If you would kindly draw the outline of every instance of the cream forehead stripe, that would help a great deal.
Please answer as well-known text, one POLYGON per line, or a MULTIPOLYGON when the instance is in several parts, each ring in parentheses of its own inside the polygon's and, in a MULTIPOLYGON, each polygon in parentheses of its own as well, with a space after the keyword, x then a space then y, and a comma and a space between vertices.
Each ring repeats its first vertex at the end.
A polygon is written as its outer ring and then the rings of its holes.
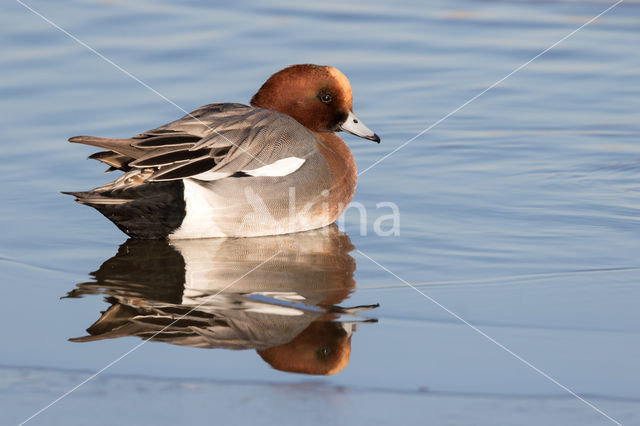
POLYGON ((331 76, 336 80, 338 84, 347 94, 349 99, 352 97, 352 91, 350 83, 348 79, 342 72, 337 69, 333 67, 328 67, 328 70, 331 76))

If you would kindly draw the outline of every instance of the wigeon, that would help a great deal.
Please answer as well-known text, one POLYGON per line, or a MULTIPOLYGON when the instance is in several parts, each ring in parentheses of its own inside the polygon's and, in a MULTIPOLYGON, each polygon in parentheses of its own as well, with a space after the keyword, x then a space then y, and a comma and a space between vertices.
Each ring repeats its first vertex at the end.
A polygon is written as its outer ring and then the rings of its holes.
POLYGON ((81 136, 73 137, 68 141, 96 146, 107 150, 89 156, 110 166, 108 171, 121 170, 126 172, 113 182, 86 192, 71 192, 80 203, 94 207, 131 237, 148 239, 167 238, 245 237, 282 234, 320 228, 332 223, 343 213, 354 194, 357 178, 356 166, 351 152, 343 140, 333 132, 343 131, 377 142, 381 139, 355 116, 352 110, 352 89, 346 76, 334 67, 303 64, 288 67, 272 75, 251 99, 251 106, 234 103, 220 103, 205 105, 178 120, 127 139, 116 139, 81 136))

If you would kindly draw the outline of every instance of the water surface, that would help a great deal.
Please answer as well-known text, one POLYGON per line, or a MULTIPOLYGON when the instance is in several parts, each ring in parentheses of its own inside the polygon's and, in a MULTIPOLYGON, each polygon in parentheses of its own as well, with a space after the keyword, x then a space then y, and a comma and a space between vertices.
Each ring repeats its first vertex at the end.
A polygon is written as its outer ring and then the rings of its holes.
MULTIPOLYGON (((245 2, 211 5, 198 2, 27 2, 33 8, 186 110, 214 101, 246 102, 270 74, 292 63, 326 63, 340 68, 353 82, 355 113, 383 138, 381 146, 345 135, 362 173, 354 200, 368 208, 364 235, 355 210, 347 212, 343 231, 352 248, 320 252, 342 257, 342 288, 332 300, 303 306, 266 295, 226 294, 268 309, 302 311, 301 317, 329 315, 323 323, 377 320, 359 325, 351 336, 349 365, 333 376, 313 377, 276 371, 252 349, 233 351, 149 341, 33 420, 29 424, 80 424, 210 422, 213 415, 227 423, 287 423, 422 424, 608 424, 612 422, 448 313, 441 304, 624 425, 639 423, 640 317, 639 310, 640 172, 640 50, 640 3, 628 0, 378 164, 383 157, 608 7, 610 2, 453 1, 357 4, 343 1, 309 5, 284 1, 262 5, 245 2), (379 236, 373 230, 374 219, 389 212, 376 204, 393 201, 401 211, 400 235, 379 236), (379 308, 351 315, 337 309, 378 304, 379 308), (427 298, 402 282, 414 284, 427 298)), ((184 305, 185 276, 170 295, 148 297, 149 284, 133 287, 153 275, 129 276, 95 275, 127 246, 126 237, 96 212, 78 205, 58 191, 88 189, 108 182, 100 165, 83 159, 94 150, 64 142, 68 137, 81 134, 126 137, 178 118, 183 112, 15 2, 8 2, 0 18, 3 48, 0 72, 2 150, 0 169, 3 191, 0 265, 3 289, 0 368, 3 416, 8 424, 18 423, 144 340, 131 336, 80 343, 67 340, 87 335, 86 331, 117 298, 148 300, 184 305)), ((314 276, 305 257, 282 259, 291 275, 263 279, 263 285, 304 286, 299 274, 330 289, 341 286, 334 266, 314 276)), ((210 256, 216 267, 243 259, 217 247, 210 256)), ((185 252, 165 244, 161 249, 176 261, 185 252)), ((217 286, 234 274, 214 274, 217 286)))

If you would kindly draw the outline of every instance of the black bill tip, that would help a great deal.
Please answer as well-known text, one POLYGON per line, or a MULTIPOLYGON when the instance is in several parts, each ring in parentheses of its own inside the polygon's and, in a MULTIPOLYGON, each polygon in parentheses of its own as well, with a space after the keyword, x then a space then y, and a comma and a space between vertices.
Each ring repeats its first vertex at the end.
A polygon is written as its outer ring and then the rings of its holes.
POLYGON ((375 133, 371 136, 367 136, 366 139, 371 140, 379 144, 381 141, 380 137, 376 134, 375 133))

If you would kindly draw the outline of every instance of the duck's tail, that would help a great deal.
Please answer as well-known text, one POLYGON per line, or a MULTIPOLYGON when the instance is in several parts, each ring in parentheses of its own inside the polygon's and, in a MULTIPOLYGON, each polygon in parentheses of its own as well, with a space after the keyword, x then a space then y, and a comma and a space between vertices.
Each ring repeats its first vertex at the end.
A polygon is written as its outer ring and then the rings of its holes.
POLYGON ((121 230, 131 237, 145 239, 163 239, 180 227, 185 216, 184 185, 181 181, 168 181, 166 182, 154 182, 122 189, 114 189, 108 185, 88 191, 78 192, 62 192, 66 194, 74 196, 78 203, 93 207, 110 220, 121 230))

